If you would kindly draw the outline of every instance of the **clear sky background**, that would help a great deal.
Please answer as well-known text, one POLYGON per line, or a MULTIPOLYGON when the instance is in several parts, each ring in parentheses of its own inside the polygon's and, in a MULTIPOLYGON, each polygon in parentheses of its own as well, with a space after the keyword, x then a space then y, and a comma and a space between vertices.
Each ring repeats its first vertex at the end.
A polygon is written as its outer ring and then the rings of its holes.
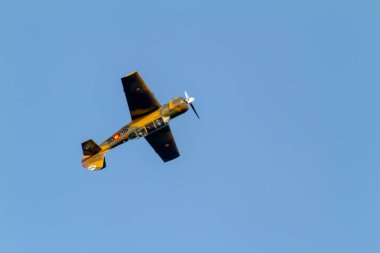
POLYGON ((379 96, 380 92, 380 1, 105 1, 101 3, 90 1, 0 1, 0 90, 1 135, 0 200, 0 252, 9 253, 35 252, 230 252, 294 253, 380 252, 379 96), (98 172, 91 172, 81 167, 81 142, 93 137, 98 144, 131 120, 120 80, 122 76, 137 69, 162 104, 186 91, 196 98, 195 105, 200 115, 199 121, 191 111, 171 121, 171 127, 181 154, 177 160, 164 164, 143 138, 123 145, 106 154, 107 168, 98 172))

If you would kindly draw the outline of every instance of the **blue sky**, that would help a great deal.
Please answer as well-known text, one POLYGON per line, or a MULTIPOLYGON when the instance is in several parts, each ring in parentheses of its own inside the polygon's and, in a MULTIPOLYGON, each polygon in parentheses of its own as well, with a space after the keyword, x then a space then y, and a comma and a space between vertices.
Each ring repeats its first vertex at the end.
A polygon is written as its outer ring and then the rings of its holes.
POLYGON ((0 208, 0 252, 265 252, 380 252, 379 120, 380 4, 376 1, 110 1, 105 2, 49 1, 1 1, 0 6, 0 110, 2 117, 1 131, 0 208), (122 145, 107 154, 107 168, 99 172, 90 172, 81 167, 81 142, 91 138, 99 143, 131 120, 120 81, 121 76, 137 69, 162 104, 186 91, 196 97, 195 105, 202 119, 189 112, 171 122, 171 127, 181 154, 178 159, 164 165, 144 139, 122 145))

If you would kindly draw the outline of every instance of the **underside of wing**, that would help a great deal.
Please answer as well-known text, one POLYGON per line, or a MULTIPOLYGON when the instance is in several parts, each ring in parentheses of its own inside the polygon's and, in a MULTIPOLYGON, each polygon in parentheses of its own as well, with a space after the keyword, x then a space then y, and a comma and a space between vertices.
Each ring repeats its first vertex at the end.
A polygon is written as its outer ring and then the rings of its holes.
POLYGON ((180 155, 171 131, 169 125, 168 125, 163 128, 145 137, 145 138, 155 151, 161 158, 164 162, 167 162, 176 158, 180 155))
POLYGON ((141 77, 138 72, 134 72, 126 76, 121 79, 123 86, 124 92, 126 97, 130 112, 132 120, 139 118, 148 114, 153 111, 158 109, 161 106, 141 77))

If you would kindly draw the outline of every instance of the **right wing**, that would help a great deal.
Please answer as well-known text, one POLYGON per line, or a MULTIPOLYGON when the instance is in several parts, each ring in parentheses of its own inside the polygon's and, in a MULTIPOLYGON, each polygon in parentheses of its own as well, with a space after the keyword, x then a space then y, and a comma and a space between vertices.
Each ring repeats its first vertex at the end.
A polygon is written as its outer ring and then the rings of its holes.
POLYGON ((169 124, 161 129, 145 137, 145 138, 155 151, 161 158, 164 162, 167 162, 176 158, 180 156, 179 152, 177 147, 170 129, 169 124))
POLYGON ((139 118, 148 114, 153 111, 158 110, 161 106, 141 77, 136 71, 120 79, 122 80, 123 87, 129 108, 132 120, 139 118))

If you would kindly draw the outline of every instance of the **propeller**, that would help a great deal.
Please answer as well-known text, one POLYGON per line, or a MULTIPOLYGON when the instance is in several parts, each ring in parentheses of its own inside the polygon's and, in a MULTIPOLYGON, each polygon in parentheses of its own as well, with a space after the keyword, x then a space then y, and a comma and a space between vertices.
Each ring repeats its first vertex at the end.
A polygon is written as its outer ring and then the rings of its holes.
POLYGON ((200 118, 195 108, 192 103, 195 99, 195 98, 189 96, 187 92, 185 90, 184 94, 185 92, 185 97, 186 103, 190 105, 192 109, 198 118, 198 119, 200 118))

